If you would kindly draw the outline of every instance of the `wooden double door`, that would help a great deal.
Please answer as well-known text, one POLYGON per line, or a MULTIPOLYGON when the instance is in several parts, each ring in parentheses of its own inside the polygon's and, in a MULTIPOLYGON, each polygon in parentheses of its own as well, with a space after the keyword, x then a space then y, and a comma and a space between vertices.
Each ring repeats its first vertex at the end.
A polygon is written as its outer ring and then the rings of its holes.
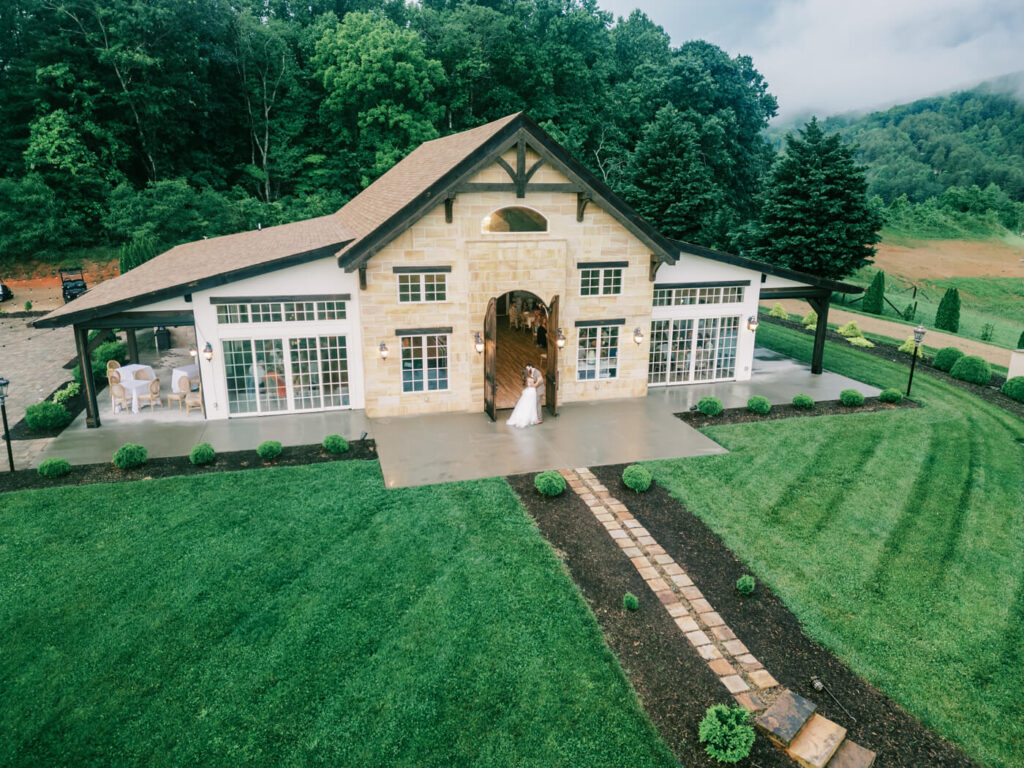
MULTIPOLYGON (((498 352, 498 318, 497 313, 498 297, 489 300, 485 315, 483 332, 484 346, 484 410, 492 421, 496 420, 497 399, 499 383, 498 352)), ((545 354, 545 405, 552 416, 558 416, 558 384, 557 377, 559 349, 557 343, 559 304, 559 297, 555 296, 547 307, 547 342, 545 354)))

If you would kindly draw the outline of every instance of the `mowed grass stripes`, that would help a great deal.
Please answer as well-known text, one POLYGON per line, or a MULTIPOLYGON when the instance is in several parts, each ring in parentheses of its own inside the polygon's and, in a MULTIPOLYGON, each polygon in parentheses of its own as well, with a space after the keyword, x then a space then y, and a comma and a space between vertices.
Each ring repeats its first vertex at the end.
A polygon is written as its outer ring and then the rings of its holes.
MULTIPOLYGON (((730 450, 728 455, 651 464, 658 480, 710 525, 741 558, 780 595, 813 635, 861 674, 981 762, 995 768, 1019 767, 1024 741, 1024 497, 1024 422, 964 391, 917 372, 913 390, 925 409, 788 420, 707 429, 707 433, 730 450)), ((907 369, 849 348, 828 345, 825 361, 831 369, 877 386, 905 386, 907 369)), ((810 359, 810 338, 766 323, 758 329, 758 342, 795 357, 810 359)))
POLYGON ((343 462, 303 467, 10 494, 0 499, 0 765, 498 766, 670 766, 676 763, 646 718, 580 595, 506 483, 500 480, 388 491, 374 462, 343 462))

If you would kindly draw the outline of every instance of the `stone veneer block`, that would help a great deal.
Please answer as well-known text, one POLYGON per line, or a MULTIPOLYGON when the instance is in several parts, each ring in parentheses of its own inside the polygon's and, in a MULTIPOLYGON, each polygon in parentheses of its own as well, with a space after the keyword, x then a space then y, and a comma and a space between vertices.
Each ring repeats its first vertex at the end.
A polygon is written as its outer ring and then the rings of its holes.
POLYGON ((804 768, 824 768, 845 738, 846 729, 834 722, 816 713, 811 717, 789 746, 787 753, 804 768))
POLYGON ((711 611, 700 614, 701 620, 709 627, 715 628, 714 627, 722 626, 726 623, 717 612, 711 611))
POLYGON ((691 585, 689 586, 684 586, 680 591, 683 596, 689 600, 700 599, 704 598, 702 592, 695 586, 691 585))
POLYGON ((688 616, 680 616, 675 619, 677 626, 685 633, 695 632, 700 630, 700 625, 692 618, 688 616))
POLYGON ((763 689, 774 687, 778 685, 777 681, 767 670, 761 669, 750 671, 748 677, 758 688, 763 689))
POLYGON ((723 643, 723 647, 730 655, 739 656, 748 653, 748 650, 742 642, 738 640, 731 640, 723 643))
POLYGON ((712 632, 719 641, 727 641, 736 639, 734 632, 727 626, 723 625, 710 627, 712 632))
POLYGON ((666 606, 668 612, 673 618, 688 617, 688 611, 681 603, 677 602, 673 604, 666 606))
POLYGON ((716 675, 721 676, 735 675, 736 671, 728 661, 724 659, 717 659, 709 662, 708 666, 716 675))
POLYGON ((703 614, 712 611, 713 609, 709 602, 702 598, 697 598, 690 601, 694 611, 699 614, 703 614))
POLYGON ((711 643, 710 640, 704 632, 699 630, 686 633, 687 640, 693 645, 697 647, 707 645, 711 643))
POLYGON ((666 591, 671 591, 668 585, 662 578, 654 578, 646 580, 649 587, 656 593, 666 591))
POLYGON ((816 704, 787 689, 785 689, 776 700, 757 720, 757 725, 765 731, 771 740, 787 748, 792 741, 815 712, 816 704))
POLYGON ((716 646, 709 644, 696 648, 701 657, 706 660, 710 660, 722 658, 722 655, 716 646))
POLYGON ((839 747, 829 763, 829 768, 872 768, 877 755, 872 751, 846 738, 839 747))
POLYGON ((734 694, 744 692, 749 690, 749 685, 739 676, 734 674, 729 676, 721 677, 720 679, 730 693, 734 694))

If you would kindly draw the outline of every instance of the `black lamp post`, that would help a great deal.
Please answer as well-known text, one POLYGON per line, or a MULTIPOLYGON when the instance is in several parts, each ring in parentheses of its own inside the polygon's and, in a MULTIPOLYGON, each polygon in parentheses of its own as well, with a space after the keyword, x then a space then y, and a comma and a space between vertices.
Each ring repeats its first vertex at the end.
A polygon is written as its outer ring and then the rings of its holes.
POLYGON ((10 471, 14 473, 14 463, 5 404, 9 382, 6 378, 0 376, 0 414, 2 414, 3 438, 6 444, 8 458, 10 471))
POLYGON ((917 359, 919 355, 919 347, 925 335, 926 331, 923 325, 919 325, 913 330, 914 346, 914 350, 912 354, 912 362, 908 382, 906 397, 910 397, 913 377, 917 359))

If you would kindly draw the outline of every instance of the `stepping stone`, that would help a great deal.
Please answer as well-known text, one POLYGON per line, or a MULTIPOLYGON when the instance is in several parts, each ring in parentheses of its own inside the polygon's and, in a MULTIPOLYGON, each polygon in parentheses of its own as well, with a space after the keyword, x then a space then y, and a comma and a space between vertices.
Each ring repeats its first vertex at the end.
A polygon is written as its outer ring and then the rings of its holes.
POLYGON ((766 706, 757 694, 752 692, 737 693, 734 697, 737 703, 753 713, 766 709, 766 706))
POLYGON ((723 642, 723 647, 730 655, 737 656, 743 655, 749 652, 746 646, 740 640, 731 640, 729 641, 723 642))
POLYGON ((688 611, 681 603, 677 602, 671 605, 667 605, 666 609, 670 615, 675 618, 689 617, 688 611))
POLYGON ((675 619, 675 622, 681 631, 685 633, 695 632, 700 630, 700 625, 692 618, 688 616, 682 616, 675 619))
POLYGON ((696 647, 708 645, 712 642, 703 631, 697 631, 686 633, 686 637, 689 642, 696 647))
POLYGON ((724 659, 717 659, 709 662, 709 667, 716 675, 721 676, 735 675, 736 671, 728 661, 724 659))
POLYGON ((713 611, 711 611, 700 614, 701 620, 709 627, 713 628, 726 625, 724 621, 718 613, 713 611))
POLYGON ((816 704, 786 689, 776 700, 757 720, 757 725, 765 731, 771 740, 784 747, 788 747, 793 739, 800 731, 814 713, 816 704))
POLYGON ((768 689, 779 685, 777 681, 767 670, 761 669, 750 671, 748 676, 752 683, 761 689, 768 689))
POLYGON ((713 611, 712 607, 708 601, 702 598, 699 598, 690 600, 693 610, 699 614, 701 614, 713 611))
POLYGON ((709 661, 712 660, 722 658, 722 654, 714 644, 709 644, 697 647, 697 651, 702 658, 709 661))
POLYGON ((738 675, 735 674, 719 678, 720 680, 730 693, 734 694, 744 692, 749 690, 748 684, 738 675))
POLYGON ((805 768, 824 768, 845 738, 846 734, 845 728, 815 712, 789 746, 787 753, 798 763, 805 768))
POLYGON ((872 751, 846 739, 840 746, 828 764, 828 768, 871 768, 875 761, 877 755, 872 751))
POLYGON ((728 626, 722 625, 720 626, 714 626, 710 628, 712 632, 719 641, 726 641, 735 640, 736 636, 728 626))

